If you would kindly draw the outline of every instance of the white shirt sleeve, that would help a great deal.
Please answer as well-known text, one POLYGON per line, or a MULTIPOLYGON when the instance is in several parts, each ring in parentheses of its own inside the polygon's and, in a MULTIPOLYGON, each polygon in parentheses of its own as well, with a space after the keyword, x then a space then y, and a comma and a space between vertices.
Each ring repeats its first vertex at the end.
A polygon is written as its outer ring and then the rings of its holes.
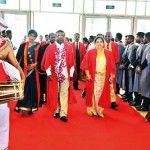
POLYGON ((51 75, 51 66, 46 70, 47 76, 51 75))
POLYGON ((73 65, 70 69, 70 77, 73 77, 74 70, 74 66, 73 65))

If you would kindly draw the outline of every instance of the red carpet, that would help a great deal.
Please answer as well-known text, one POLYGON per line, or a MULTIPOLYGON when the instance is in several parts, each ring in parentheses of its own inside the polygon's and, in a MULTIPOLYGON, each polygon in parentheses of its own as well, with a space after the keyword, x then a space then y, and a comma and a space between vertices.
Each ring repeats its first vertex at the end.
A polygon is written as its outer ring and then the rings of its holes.
MULTIPOLYGON (((89 117, 86 112, 85 99, 81 98, 81 91, 76 91, 77 96, 78 100, 77 104, 69 105, 68 121, 66 124, 58 119, 53 118, 53 113, 49 111, 47 107, 39 108, 38 112, 31 116, 23 116, 13 111, 15 105, 15 101, 10 103, 11 114, 10 121, 10 139, 9 150, 149 150, 150 128, 150 123, 146 122, 145 119, 126 103, 118 98, 118 102, 119 106, 118 110, 105 109, 105 118, 93 117, 89 117)), ((83 90, 83 84, 82 87, 83 90)))

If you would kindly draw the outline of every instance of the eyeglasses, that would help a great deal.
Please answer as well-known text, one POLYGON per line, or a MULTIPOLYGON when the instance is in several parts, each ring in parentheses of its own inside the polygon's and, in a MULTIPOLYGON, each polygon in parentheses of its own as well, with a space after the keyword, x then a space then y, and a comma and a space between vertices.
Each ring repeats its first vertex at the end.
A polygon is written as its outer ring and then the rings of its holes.
POLYGON ((64 37, 64 35, 57 35, 57 37, 64 37))

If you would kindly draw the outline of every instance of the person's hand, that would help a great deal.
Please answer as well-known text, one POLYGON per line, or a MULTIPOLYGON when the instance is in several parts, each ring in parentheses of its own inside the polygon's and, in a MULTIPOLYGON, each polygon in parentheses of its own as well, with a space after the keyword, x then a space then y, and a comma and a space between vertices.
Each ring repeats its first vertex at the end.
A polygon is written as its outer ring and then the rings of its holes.
POLYGON ((135 69, 135 72, 139 74, 141 73, 141 71, 140 67, 139 67, 135 69))
POLYGON ((120 65, 119 68, 120 69, 124 69, 125 68, 124 65, 120 65))
POLYGON ((111 76, 109 79, 109 83, 112 83, 113 82, 113 78, 111 76))
POLYGON ((133 68, 129 65, 128 68, 129 70, 133 68))
POLYGON ((113 75, 112 73, 109 79, 109 83, 113 83, 113 81, 115 77, 114 73, 113 75))
POLYGON ((21 81, 23 88, 25 84, 25 80, 21 80, 21 81))
POLYGON ((89 81, 92 81, 92 79, 91 75, 86 75, 86 79, 89 81))
POLYGON ((128 67, 129 70, 134 68, 134 66, 130 64, 128 67))
POLYGON ((28 70, 30 70, 36 67, 37 66, 37 62, 36 62, 33 64, 28 65, 27 69, 28 67, 28 70))
POLYGON ((48 80, 50 81, 54 80, 53 79, 52 75, 48 75, 50 76, 47 76, 48 80))

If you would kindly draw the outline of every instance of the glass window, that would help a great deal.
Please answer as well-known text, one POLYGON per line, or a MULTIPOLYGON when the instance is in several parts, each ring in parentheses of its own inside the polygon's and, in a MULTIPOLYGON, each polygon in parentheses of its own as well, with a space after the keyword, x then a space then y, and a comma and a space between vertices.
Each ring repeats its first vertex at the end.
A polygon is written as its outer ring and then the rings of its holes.
POLYGON ((73 38, 74 34, 74 33, 79 32, 79 15, 77 14, 71 14, 49 13, 40 13, 36 12, 35 14, 34 12, 34 28, 38 33, 38 35, 42 35, 44 36, 45 34, 49 34, 50 32, 54 32, 54 34, 57 30, 61 30, 60 29, 64 31, 67 37, 69 37, 73 38), (59 19, 55 19, 55 21, 52 19, 55 18, 61 18, 61 20, 59 19), (39 22, 40 20, 40 24, 39 22))
POLYGON ((0 4, 0 9, 19 9, 19 0, 7 0, 6 3, 7 4, 0 4))
POLYGON ((82 35, 84 30, 83 27, 84 29, 83 22, 84 18, 83 15, 80 15, 79 21, 80 20, 79 22, 80 26, 79 27, 80 35, 82 38, 82 35))
POLYGON ((29 10, 29 0, 20 0, 20 9, 23 10, 29 10))
POLYGON ((138 19, 137 22, 137 32, 145 32, 145 33, 150 31, 149 28, 150 20, 142 19, 138 19))
POLYGON ((149 16, 150 16, 150 8, 149 10, 150 6, 150 2, 147 2, 146 9, 146 15, 149 16))
POLYGON ((84 13, 93 13, 93 0, 84 0, 84 13))
POLYGON ((73 0, 42 0, 41 3, 41 10, 43 11, 58 12, 73 12, 73 0))
MULTIPOLYGON (((9 27, 9 28, 7 29, 12 31, 12 41, 13 45, 17 47, 18 49, 20 44, 23 40, 23 38, 27 33, 27 15, 25 14, 5 14, 4 17, 6 21, 7 19, 7 23, 9 27)), ((15 51, 14 51, 15 53, 17 52, 15 51)))
POLYGON ((125 1, 109 1, 95 0, 95 10, 94 8, 95 13, 104 14, 125 14, 125 1))
POLYGON ((126 14, 129 15, 135 15, 135 6, 136 2, 134 1, 127 1, 127 7, 126 14))
MULTIPOLYGON (((77 13, 82 13, 83 11, 83 0, 75 0, 74 3, 74 12, 77 13)), ((88 5, 89 5, 89 4, 88 3, 88 5)))
POLYGON ((34 30, 34 14, 35 13, 31 12, 31 26, 30 24, 32 30, 33 28, 34 30))
POLYGON ((123 39, 124 41, 124 37, 127 35, 133 33, 130 31, 132 31, 131 27, 132 21, 131 19, 127 19, 117 18, 112 18, 111 20, 111 24, 110 28, 113 36, 115 38, 116 33, 119 32, 123 35, 123 39))
POLYGON ((145 15, 145 2, 137 2, 136 13, 136 15, 145 15))
POLYGON ((30 0, 31 4, 31 10, 38 11, 40 10, 40 0, 30 0))
POLYGON ((85 36, 88 37, 91 35, 92 35, 96 36, 98 33, 105 34, 107 30, 107 18, 86 18, 86 25, 85 32, 85 36))

